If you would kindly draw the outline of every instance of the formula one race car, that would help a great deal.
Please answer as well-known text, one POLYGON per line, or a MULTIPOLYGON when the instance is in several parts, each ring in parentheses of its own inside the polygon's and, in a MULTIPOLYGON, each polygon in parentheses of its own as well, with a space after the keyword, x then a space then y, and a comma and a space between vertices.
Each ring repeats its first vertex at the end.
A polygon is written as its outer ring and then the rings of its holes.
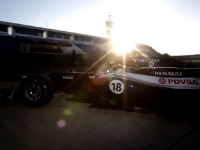
POLYGON ((79 72, 72 70, 57 72, 59 71, 48 73, 46 76, 42 75, 34 75, 24 76, 20 84, 19 89, 20 98, 24 104, 30 107, 40 107, 45 105, 51 101, 55 92, 60 91, 67 93, 72 89, 78 89, 83 90, 86 95, 90 98, 90 102, 92 102, 94 107, 113 108, 129 110, 147 109, 157 110, 161 109, 166 110, 166 109, 183 110, 197 110, 198 99, 200 91, 200 69, 170 58, 170 57, 147 58, 137 57, 137 59, 132 59, 133 64, 128 67, 120 65, 115 65, 107 72, 88 71, 84 72, 79 72))
POLYGON ((161 109, 165 110, 166 109, 178 110, 179 111, 187 109, 193 110, 197 106, 199 97, 200 89, 200 84, 199 80, 200 74, 200 68, 188 68, 166 67, 143 67, 137 68, 129 67, 125 67, 121 65, 114 65, 110 70, 109 74, 102 75, 93 80, 93 84, 96 86, 101 86, 101 89, 99 93, 99 99, 96 100, 92 106, 97 107, 117 107, 122 108, 128 110, 132 108, 136 110, 141 108, 146 109, 158 110, 161 109))
POLYGON ((53 97, 53 93, 57 90, 69 93, 69 89, 82 90, 89 96, 93 95, 89 100, 94 104, 90 107, 113 108, 128 110, 136 110, 140 109, 147 110, 174 109, 179 110, 187 109, 194 110, 194 108, 198 106, 198 99, 200 91, 200 81, 199 83, 200 72, 200 68, 192 68, 160 67, 142 67, 138 68, 132 67, 127 67, 120 65, 114 65, 109 71, 108 73, 98 72, 75 72, 77 71, 55 72, 49 73, 46 77, 39 75, 30 76, 24 79, 19 86, 20 96, 23 103, 30 107, 40 107, 46 105, 53 97))
POLYGON ((129 66, 127 67, 120 65, 115 65, 110 69, 109 73, 95 77, 92 82, 95 87, 99 87, 98 97, 95 99, 94 103, 91 107, 110 107, 123 109, 128 110, 136 110, 143 111, 150 110, 157 111, 164 110, 185 111, 185 110, 189 111, 198 110, 198 102, 200 90, 200 68, 197 66, 183 62, 172 57, 168 55, 163 55, 157 52, 153 49, 145 50, 134 50, 131 56, 126 58, 126 62, 124 65, 129 66))
MULTIPOLYGON (((153 108, 158 109, 161 107, 167 109, 172 106, 176 109, 192 109, 197 106, 198 98, 200 90, 200 69, 189 64, 184 63, 169 56, 162 55, 146 45, 136 45, 137 49, 132 49, 130 55, 125 57, 125 64, 122 57, 116 57, 113 59, 110 52, 103 53, 101 54, 96 61, 97 56, 95 53, 93 61, 85 62, 85 68, 82 72, 70 70, 67 69, 76 69, 75 65, 75 59, 74 55, 69 55, 61 53, 59 46, 60 46, 66 49, 73 44, 66 40, 48 38, 44 39, 40 37, 24 36, 20 35, 16 36, 2 35, 0 37, 0 59, 1 65, 0 82, 3 88, 10 86, 10 81, 12 85, 19 81, 19 85, 16 92, 14 88, 8 88, 0 93, 0 101, 4 98, 10 98, 12 102, 14 96, 18 97, 24 104, 30 107, 41 107, 47 104, 53 99, 54 93, 59 92, 63 92, 68 93, 75 90, 81 90, 90 98, 90 102, 93 102, 95 107, 114 107, 126 109, 131 108, 153 108), (109 72, 102 72, 97 69, 100 64, 108 64, 109 72), (126 67, 119 65, 113 65, 123 63, 126 67), (59 49, 53 50, 56 46, 59 49)), ((83 62, 87 60, 85 56, 80 58, 78 54, 77 59, 78 61, 83 62)))

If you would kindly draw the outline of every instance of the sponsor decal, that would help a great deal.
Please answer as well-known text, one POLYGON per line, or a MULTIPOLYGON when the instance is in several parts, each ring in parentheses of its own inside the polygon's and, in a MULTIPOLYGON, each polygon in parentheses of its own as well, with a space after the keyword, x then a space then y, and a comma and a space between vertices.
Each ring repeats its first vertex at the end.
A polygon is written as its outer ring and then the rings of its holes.
POLYGON ((169 84, 173 84, 184 85, 199 85, 199 83, 194 79, 183 79, 185 78, 181 79, 169 79, 171 78, 167 79, 163 78, 159 78, 158 81, 160 84, 167 84, 165 83, 169 84))
POLYGON ((121 74, 126 74, 126 71, 117 71, 113 73, 118 74, 120 75, 121 74))
POLYGON ((149 62, 148 64, 150 68, 153 68, 154 66, 154 62, 149 62))
POLYGON ((155 75, 162 76, 182 76, 182 72, 155 72, 155 75))
POLYGON ((114 93, 117 94, 121 94, 124 90, 124 85, 122 81, 118 80, 112 80, 109 85, 110 90, 114 93))
POLYGON ((160 84, 165 84, 167 82, 166 79, 162 78, 159 78, 158 81, 160 84))
POLYGON ((68 76, 63 76, 63 79, 74 79, 74 75, 66 75, 68 76))
POLYGON ((141 63, 148 62, 160 62, 160 59, 131 59, 135 62, 143 62, 141 63))
POLYGON ((169 84, 173 83, 176 84, 187 84, 191 85, 189 84, 195 85, 193 84, 198 85, 198 82, 196 80, 192 79, 193 80, 189 79, 181 79, 183 80, 179 79, 168 79, 169 84))
POLYGON ((115 71, 114 73, 113 71, 113 76, 119 76, 117 77, 125 76, 127 73, 124 71, 120 71, 122 72, 115 71))
POLYGON ((89 79, 95 79, 95 76, 89 76, 89 79))

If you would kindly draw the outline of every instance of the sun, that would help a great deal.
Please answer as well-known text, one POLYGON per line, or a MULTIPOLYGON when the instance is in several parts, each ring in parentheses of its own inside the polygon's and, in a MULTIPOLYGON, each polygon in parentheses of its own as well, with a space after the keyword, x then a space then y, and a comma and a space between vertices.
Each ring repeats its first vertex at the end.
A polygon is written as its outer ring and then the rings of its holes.
POLYGON ((128 52, 129 52, 133 49, 135 49, 135 45, 136 43, 134 41, 133 37, 127 35, 125 36, 122 34, 113 33, 111 36, 112 46, 113 44, 113 49, 116 53, 116 54, 120 55, 124 55, 128 52))

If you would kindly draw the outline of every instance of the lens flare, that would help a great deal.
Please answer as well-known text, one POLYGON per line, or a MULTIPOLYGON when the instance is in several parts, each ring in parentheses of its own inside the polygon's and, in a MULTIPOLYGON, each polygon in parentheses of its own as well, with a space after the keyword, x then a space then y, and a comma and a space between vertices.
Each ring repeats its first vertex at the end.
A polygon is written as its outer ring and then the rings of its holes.
POLYGON ((66 121, 64 120, 60 120, 57 122, 57 126, 60 128, 64 128, 66 125, 66 121))
POLYGON ((72 115, 72 113, 71 108, 70 110, 69 108, 65 110, 64 113, 67 117, 68 116, 72 115))

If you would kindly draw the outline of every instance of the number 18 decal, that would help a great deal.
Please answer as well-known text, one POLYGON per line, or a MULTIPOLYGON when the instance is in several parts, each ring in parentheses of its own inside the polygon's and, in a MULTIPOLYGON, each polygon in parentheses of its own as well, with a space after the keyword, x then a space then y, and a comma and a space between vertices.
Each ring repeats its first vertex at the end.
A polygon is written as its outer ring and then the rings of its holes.
POLYGON ((118 80, 112 80, 109 85, 110 90, 114 93, 117 94, 121 94, 124 90, 124 85, 122 81, 118 80))

